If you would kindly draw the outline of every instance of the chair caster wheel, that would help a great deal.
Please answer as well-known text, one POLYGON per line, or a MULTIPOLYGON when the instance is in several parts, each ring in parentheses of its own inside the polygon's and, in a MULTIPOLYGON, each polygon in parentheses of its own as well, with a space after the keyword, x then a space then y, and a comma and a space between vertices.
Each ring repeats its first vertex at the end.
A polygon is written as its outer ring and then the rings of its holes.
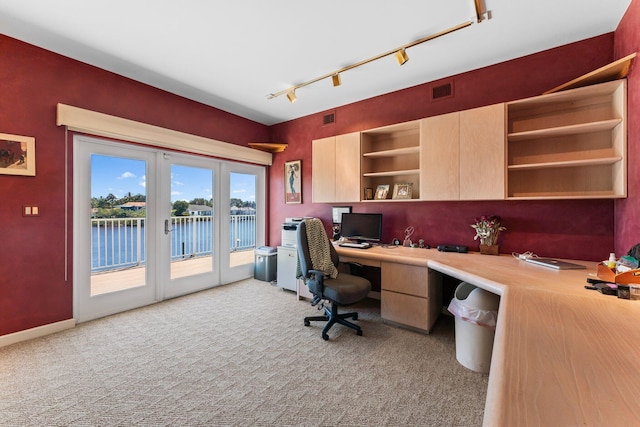
POLYGON ((326 334, 322 334, 322 337, 326 342, 329 338, 330 337, 326 334))
POLYGON ((304 320, 304 325, 308 327, 309 325, 310 327, 310 321, 306 320, 304 320))
POLYGON ((358 336, 362 336, 363 334, 362 330, 358 330, 357 333, 358 336))
POLYGON ((354 320, 358 320, 358 315, 356 312, 352 318, 354 320))

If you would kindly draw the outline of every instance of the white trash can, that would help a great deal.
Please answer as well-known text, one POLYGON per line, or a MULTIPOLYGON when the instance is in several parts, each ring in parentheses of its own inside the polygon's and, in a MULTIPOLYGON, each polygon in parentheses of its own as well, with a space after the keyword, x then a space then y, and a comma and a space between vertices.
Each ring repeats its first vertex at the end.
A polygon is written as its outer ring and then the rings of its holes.
POLYGON ((477 372, 488 373, 490 367, 491 357, 500 297, 497 295, 479 288, 463 281, 457 288, 448 309, 455 317, 455 333, 456 357, 459 363, 469 369, 477 372))

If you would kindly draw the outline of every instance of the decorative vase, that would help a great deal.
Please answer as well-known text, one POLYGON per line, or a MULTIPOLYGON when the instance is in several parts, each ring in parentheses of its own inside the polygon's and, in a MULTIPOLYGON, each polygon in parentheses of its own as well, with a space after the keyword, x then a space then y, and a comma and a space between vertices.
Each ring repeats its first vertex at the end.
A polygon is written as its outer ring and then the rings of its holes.
POLYGON ((499 255, 499 245, 496 244, 492 245, 486 245, 480 244, 479 246, 481 255, 482 254, 489 255, 499 255))

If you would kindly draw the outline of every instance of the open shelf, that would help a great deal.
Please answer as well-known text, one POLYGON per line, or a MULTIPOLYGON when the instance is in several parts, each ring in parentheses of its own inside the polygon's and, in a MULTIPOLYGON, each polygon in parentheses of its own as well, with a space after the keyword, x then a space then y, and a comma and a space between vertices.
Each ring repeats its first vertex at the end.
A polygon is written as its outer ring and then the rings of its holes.
POLYGON ((542 169, 557 168, 576 167, 598 165, 611 165, 616 163, 622 161, 622 157, 610 157, 606 158, 601 158, 577 160, 563 161, 539 163, 534 163, 515 165, 509 165, 507 169, 511 171, 516 170, 525 170, 542 169))
POLYGON ((615 119, 604 120, 571 125, 539 129, 528 131, 513 133, 508 134, 508 140, 512 141, 533 140, 568 135, 597 132, 605 130, 612 130, 623 121, 621 118, 613 118, 615 119))
POLYGON ((416 175, 420 173, 420 169, 412 169, 408 170, 396 170, 390 171, 374 172, 364 173, 363 176, 366 177, 386 177, 406 175, 416 175))
POLYGON ((389 185, 389 194, 392 195, 394 184, 407 183, 412 184, 412 199, 420 199, 420 185, 420 121, 413 121, 366 131, 361 133, 361 173, 362 177, 361 188, 371 188, 375 191, 378 185, 389 185))
POLYGON ((626 80, 614 81, 513 102, 507 104, 507 199, 594 198, 611 198, 626 197, 626 80))
POLYGON ((418 154, 420 151, 420 147, 416 146, 417 147, 410 147, 379 151, 373 152, 363 153, 363 157, 393 157, 403 155, 418 154))

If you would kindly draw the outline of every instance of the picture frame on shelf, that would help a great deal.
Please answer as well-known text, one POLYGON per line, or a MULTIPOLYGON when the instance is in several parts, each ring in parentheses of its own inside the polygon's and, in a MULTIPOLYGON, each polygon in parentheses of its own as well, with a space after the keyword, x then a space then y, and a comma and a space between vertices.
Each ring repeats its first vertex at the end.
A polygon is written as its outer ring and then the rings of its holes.
POLYGON ((374 198, 373 188, 369 188, 369 187, 364 189, 364 200, 373 200, 374 198))
POLYGON ((394 189, 392 197, 394 199, 412 199, 412 183, 399 183, 394 185, 394 189))
POLYGON ((36 160, 35 155, 35 138, 31 137, 8 134, 0 133, 0 174, 11 175, 36 176, 35 165, 36 160))
POLYGON ((301 160, 295 160, 293 161, 285 162, 284 165, 285 198, 285 204, 302 204, 302 181, 301 160))
POLYGON ((386 184, 384 185, 378 185, 375 194, 374 199, 377 200, 385 200, 387 197, 389 191, 390 185, 386 184))

